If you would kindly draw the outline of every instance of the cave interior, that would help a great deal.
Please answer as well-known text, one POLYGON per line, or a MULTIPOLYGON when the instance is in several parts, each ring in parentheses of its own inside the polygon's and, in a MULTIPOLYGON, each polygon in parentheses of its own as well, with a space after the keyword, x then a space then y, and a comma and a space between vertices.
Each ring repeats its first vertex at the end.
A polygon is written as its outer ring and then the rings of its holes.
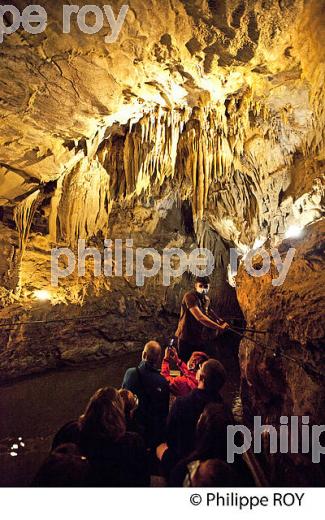
MULTIPOLYGON (((128 0, 129 9, 116 42, 105 42, 106 27, 97 34, 83 34, 73 22, 69 34, 62 35, 61 2, 42 1, 50 21, 42 34, 31 35, 21 29, 6 37, 0 49, 0 391, 27 379, 33 382, 43 374, 99 363, 108 365, 126 354, 138 354, 148 339, 157 339, 164 347, 175 332, 182 295, 194 283, 189 269, 176 274, 164 285, 162 270, 138 283, 135 270, 110 275, 95 272, 93 260, 89 254, 82 277, 75 270, 53 283, 53 250, 68 249, 77 257, 81 241, 104 255, 104 240, 111 240, 114 265, 117 246, 125 253, 128 239, 133 241, 133 249, 154 248, 161 256, 167 248, 179 248, 188 255, 196 248, 209 248, 215 260, 210 295, 213 308, 225 319, 236 317, 245 328, 268 332, 240 339, 225 334, 221 351, 229 363, 238 364, 238 384, 243 420, 248 424, 256 414, 267 424, 278 424, 280 416, 309 416, 311 424, 325 423, 324 291, 325 53, 325 5, 323 0, 145 0, 128 0), (296 251, 282 285, 272 283, 279 275, 272 255, 269 271, 261 276, 251 276, 245 268, 244 259, 253 250, 252 263, 257 272, 261 265, 260 247, 271 254, 276 249, 283 258, 292 247, 296 251), (231 251, 238 252, 238 273, 230 271, 231 251)), ((312 465, 307 455, 270 456, 267 470, 271 485, 317 485, 324 481, 324 465, 312 465)), ((67 266, 67 258, 60 256, 61 273, 67 266)), ((123 2, 112 1, 113 8, 117 13, 123 2)), ((146 256, 146 268, 153 266, 146 256)))

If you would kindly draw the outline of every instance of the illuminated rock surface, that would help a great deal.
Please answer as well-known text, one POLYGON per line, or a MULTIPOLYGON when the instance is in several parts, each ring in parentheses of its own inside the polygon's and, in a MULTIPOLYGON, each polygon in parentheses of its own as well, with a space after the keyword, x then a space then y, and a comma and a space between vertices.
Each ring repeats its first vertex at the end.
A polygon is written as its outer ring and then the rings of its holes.
MULTIPOLYGON (((237 277, 239 302, 249 325, 273 330, 268 346, 273 350, 278 340, 291 354, 316 366, 323 364, 321 340, 323 334, 322 289, 325 277, 321 268, 324 205, 324 75, 324 1, 309 0, 206 1, 197 0, 165 2, 129 0, 129 11, 116 43, 104 44, 108 28, 95 35, 85 35, 72 23, 71 34, 62 35, 60 2, 40 2, 46 6, 50 23, 43 34, 33 36, 21 31, 6 38, 0 52, 0 243, 1 319, 24 321, 75 316, 108 315, 95 321, 67 322, 35 327, 21 325, 12 330, 1 329, 0 378, 7 378, 69 363, 106 357, 117 351, 140 348, 147 336, 166 340, 173 333, 180 296, 189 282, 185 277, 172 280, 172 287, 163 287, 159 276, 148 280, 143 288, 136 288, 134 277, 96 278, 89 273, 82 279, 71 276, 54 289, 50 285, 50 250, 54 246, 75 248, 80 237, 96 246, 105 238, 134 238, 135 247, 182 247, 188 253, 196 244, 211 248, 217 260, 217 272, 213 285, 215 301, 228 290, 223 312, 234 312, 237 301, 225 281, 230 246, 235 246, 244 254, 253 246, 265 242, 279 248, 290 225, 306 226, 305 235, 297 244, 297 254, 284 285, 273 289, 268 278, 250 278, 242 269, 237 277), (36 290, 50 290, 52 303, 34 300, 36 290)), ((271 421, 281 413, 310 413, 317 420, 324 382, 287 361, 272 360, 271 355, 243 341, 240 352, 245 395, 253 411, 267 410, 271 421), (283 396, 272 406, 271 394, 283 396)), ((116 13, 122 3, 111 2, 116 13)))

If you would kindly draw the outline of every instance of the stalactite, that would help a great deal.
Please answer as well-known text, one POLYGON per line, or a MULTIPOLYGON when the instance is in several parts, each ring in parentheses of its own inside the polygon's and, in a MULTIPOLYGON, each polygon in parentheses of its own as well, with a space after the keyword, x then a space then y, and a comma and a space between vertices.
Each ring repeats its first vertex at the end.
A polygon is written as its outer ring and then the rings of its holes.
POLYGON ((14 252, 13 267, 10 273, 10 277, 14 280, 14 284, 17 290, 20 291, 21 281, 21 267, 23 258, 26 248, 35 211, 37 207, 40 193, 40 190, 37 190, 28 196, 18 205, 14 208, 14 219, 17 227, 19 239, 19 250, 14 252))
POLYGON ((111 204, 108 198, 110 189, 109 176, 99 162, 94 160, 89 164, 88 158, 84 158, 74 170, 70 174, 66 176, 63 182, 63 192, 60 203, 58 207, 58 215, 59 227, 62 239, 72 245, 76 245, 78 239, 91 237, 96 235, 98 231, 106 232, 107 228, 109 215, 111 208, 111 204))
POLYGON ((159 190, 165 186, 172 193, 176 186, 182 198, 191 198, 194 221, 202 219, 207 208, 221 221, 230 214, 235 227, 242 227, 242 221, 253 226, 248 237, 243 230, 244 241, 253 240, 257 224, 262 221, 265 202, 266 181, 273 173, 291 166, 297 150, 307 153, 306 143, 310 131, 299 126, 293 127, 288 108, 276 112, 267 98, 256 97, 250 88, 246 87, 220 102, 192 108, 172 109, 158 106, 142 116, 137 122, 131 121, 116 134, 113 130, 101 144, 97 135, 96 145, 92 146, 92 156, 84 160, 62 180, 62 198, 59 184, 52 205, 50 235, 55 238, 56 222, 55 207, 58 206, 58 221, 61 227, 63 237, 74 242, 79 237, 89 236, 100 229, 99 222, 103 222, 103 230, 107 227, 109 207, 113 200, 129 202, 139 197, 159 196, 159 190), (93 217, 85 217, 81 208, 86 204, 93 217))
POLYGON ((14 219, 18 230, 19 236, 19 248, 22 257, 24 253, 26 248, 26 247, 34 214, 37 207, 40 190, 37 190, 31 194, 24 199, 20 204, 15 207, 14 212, 14 219))
POLYGON ((57 186, 55 190, 54 194, 51 199, 51 205, 49 219, 49 233, 51 243, 56 243, 58 235, 57 229, 58 209, 61 200, 63 189, 64 174, 57 180, 57 186))

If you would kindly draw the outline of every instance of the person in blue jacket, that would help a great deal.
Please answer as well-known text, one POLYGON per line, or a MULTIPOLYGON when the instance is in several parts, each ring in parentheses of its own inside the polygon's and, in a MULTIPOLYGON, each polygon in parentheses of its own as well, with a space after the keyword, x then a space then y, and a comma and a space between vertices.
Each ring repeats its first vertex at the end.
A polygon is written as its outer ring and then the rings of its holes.
POLYGON ((160 374, 161 354, 161 347, 159 343, 155 341, 149 341, 145 346, 142 353, 142 360, 138 367, 128 369, 124 376, 122 387, 131 391, 138 397, 139 405, 134 416, 145 441, 147 447, 152 449, 159 445, 165 438, 166 430, 166 422, 169 410, 169 401, 170 393, 168 381, 160 374))

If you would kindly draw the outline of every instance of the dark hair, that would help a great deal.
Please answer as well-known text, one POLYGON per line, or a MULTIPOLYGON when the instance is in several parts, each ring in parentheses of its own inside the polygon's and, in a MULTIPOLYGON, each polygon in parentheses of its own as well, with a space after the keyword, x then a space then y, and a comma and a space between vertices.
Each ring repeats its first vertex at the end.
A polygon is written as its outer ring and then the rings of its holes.
POLYGON ((188 362, 188 366, 189 366, 191 371, 192 370, 197 371, 202 364, 209 359, 209 357, 206 353, 198 351, 194 351, 191 355, 191 356, 188 362))
POLYGON ((201 284, 206 285, 210 284, 210 278, 207 276, 196 276, 195 279, 195 283, 203 283, 201 284))
POLYGON ((204 362, 201 368, 201 374, 200 379, 204 381, 204 387, 207 392, 213 396, 217 395, 223 386, 226 380, 226 373, 224 368, 222 364, 218 361, 214 359, 209 359, 208 361, 204 362))
POLYGON ((124 408, 125 416, 127 422, 131 420, 133 412, 137 409, 138 403, 137 396, 129 390, 125 389, 121 389, 120 388, 119 393, 122 398, 124 404, 124 408))
POLYGON ((87 406, 84 414, 80 417, 79 422, 80 431, 83 438, 118 441, 125 433, 126 429, 124 411, 124 405, 123 400, 118 391, 112 387, 107 387, 98 390, 91 398, 87 406))
POLYGON ((44 462, 39 470, 32 483, 32 487, 83 487, 88 485, 89 471, 89 465, 86 457, 81 455, 76 445, 68 443, 70 444, 63 444, 51 453, 44 462))

